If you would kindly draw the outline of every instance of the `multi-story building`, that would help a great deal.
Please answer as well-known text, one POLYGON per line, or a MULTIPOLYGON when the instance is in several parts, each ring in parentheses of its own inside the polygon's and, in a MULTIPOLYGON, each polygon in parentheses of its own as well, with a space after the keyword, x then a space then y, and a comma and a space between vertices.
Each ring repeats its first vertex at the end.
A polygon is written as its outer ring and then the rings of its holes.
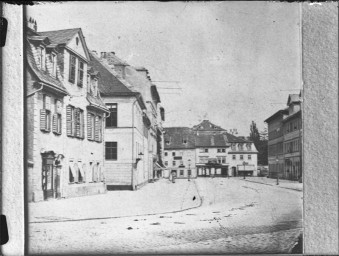
POLYGON ((171 173, 175 173, 177 178, 189 178, 187 177, 196 178, 197 176, 196 168, 195 145, 195 139, 194 134, 190 128, 184 127, 173 127, 169 128, 165 128, 165 136, 164 141, 165 145, 164 160, 164 164, 166 168, 164 175, 167 179, 171 173))
MULTIPOLYGON (((196 175, 204 177, 207 176, 220 176, 225 177, 230 176, 257 175, 257 155, 258 153, 254 145, 251 141, 230 134, 224 129, 219 126, 213 124, 207 120, 203 120, 200 124, 196 125, 191 128, 165 128, 165 159, 167 160, 167 164, 175 160, 173 155, 170 159, 170 154, 182 154, 183 149, 187 152, 192 151, 195 161, 196 175), (189 133, 190 137, 190 143, 185 145, 180 141, 187 141, 182 137, 189 133), (180 152, 173 152, 176 148, 180 152)), ((173 166, 167 165, 169 169, 173 169, 173 166)))
POLYGON ((155 86, 151 84, 148 74, 143 70, 138 70, 132 67, 127 63, 116 56, 114 52, 107 53, 103 51, 100 56, 93 52, 91 54, 91 63, 95 68, 99 70, 104 82, 99 89, 106 105, 110 110, 110 114, 106 121, 105 138, 106 154, 105 152, 106 176, 107 189, 137 189, 155 178, 157 169, 161 169, 161 148, 157 146, 162 144, 162 118, 158 123, 158 116, 163 109, 159 104, 160 98, 155 86))
POLYGON ((301 154, 302 150, 302 139, 301 104, 301 94, 290 94, 288 98, 287 108, 278 111, 266 120, 265 121, 268 125, 269 136, 268 147, 269 177, 276 178, 279 174, 279 178, 297 180, 302 176, 301 154))
POLYGON ((63 198, 101 193, 107 190, 104 182, 103 139, 102 129, 105 116, 108 111, 101 99, 97 87, 100 80, 95 71, 88 73, 89 55, 84 37, 80 28, 54 31, 37 32, 37 25, 28 21, 26 49, 26 58, 27 62, 26 77, 27 121, 28 199, 30 201, 38 201, 53 198, 63 198))

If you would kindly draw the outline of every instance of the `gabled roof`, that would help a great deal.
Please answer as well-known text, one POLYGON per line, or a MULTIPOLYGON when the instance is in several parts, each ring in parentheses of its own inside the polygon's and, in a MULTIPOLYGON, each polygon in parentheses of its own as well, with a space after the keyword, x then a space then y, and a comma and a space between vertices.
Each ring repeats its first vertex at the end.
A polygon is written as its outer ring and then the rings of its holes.
POLYGON ((116 77, 114 75, 111 70, 102 63, 101 63, 99 59, 94 53, 90 53, 90 60, 89 65, 99 72, 100 72, 100 82, 98 87, 100 92, 103 96, 134 96, 138 93, 132 91, 126 86, 116 77))
POLYGON ((195 136, 191 129, 187 127, 170 127, 168 128, 164 128, 165 133, 164 136, 165 145, 165 149, 194 149, 195 147, 195 136), (183 142, 186 141, 186 143, 183 142), (165 143, 168 142, 170 143, 165 143))
POLYGON ((202 131, 225 131, 225 129, 221 128, 222 127, 216 125, 212 123, 208 120, 203 120, 200 124, 193 126, 194 131, 195 130, 202 131))
POLYGON ((267 123, 268 123, 275 119, 279 117, 283 117, 281 116, 289 114, 288 113, 288 108, 284 108, 286 109, 279 110, 275 113, 265 120, 263 121, 267 123))
POLYGON ((71 29, 65 29, 61 30, 49 31, 38 32, 39 35, 46 36, 50 39, 52 43, 54 43, 58 45, 63 45, 67 46, 67 45, 73 38, 77 33, 79 33, 81 42, 82 42, 83 46, 87 59, 89 59, 89 54, 88 50, 81 28, 73 28, 71 29))
POLYGON ((31 47, 32 47, 31 43, 27 41, 26 54, 26 58, 28 66, 37 78, 39 80, 51 88, 56 90, 57 91, 65 94, 69 94, 65 87, 63 86, 62 82, 48 74, 47 71, 43 71, 38 68, 35 62, 31 47))
POLYGON ((299 103, 301 102, 300 95, 301 94, 289 94, 288 101, 287 100, 287 105, 290 105, 292 103, 299 103))

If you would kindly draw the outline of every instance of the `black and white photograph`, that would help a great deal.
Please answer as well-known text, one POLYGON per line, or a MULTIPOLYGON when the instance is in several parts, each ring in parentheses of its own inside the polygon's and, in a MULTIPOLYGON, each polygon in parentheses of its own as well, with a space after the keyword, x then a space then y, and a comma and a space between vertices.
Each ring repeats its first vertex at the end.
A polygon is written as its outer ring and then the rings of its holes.
POLYGON ((304 98, 302 32, 302 9, 300 3, 262 1, 178 2, 70 2, 31 4, 23 7, 23 53, 23 83, 25 103, 25 162, 26 248, 29 255, 184 254, 303 254, 304 146, 304 98))

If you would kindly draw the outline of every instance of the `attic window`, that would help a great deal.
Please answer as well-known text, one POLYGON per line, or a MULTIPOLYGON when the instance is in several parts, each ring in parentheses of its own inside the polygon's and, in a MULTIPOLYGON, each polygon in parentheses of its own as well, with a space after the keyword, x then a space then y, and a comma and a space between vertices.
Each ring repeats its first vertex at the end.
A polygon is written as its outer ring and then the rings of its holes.
POLYGON ((80 44, 79 43, 79 39, 80 38, 76 37, 76 45, 80 44))
POLYGON ((187 139, 183 139, 182 142, 183 144, 187 144, 187 139))
POLYGON ((169 145, 170 143, 170 141, 168 139, 165 141, 166 145, 169 145))

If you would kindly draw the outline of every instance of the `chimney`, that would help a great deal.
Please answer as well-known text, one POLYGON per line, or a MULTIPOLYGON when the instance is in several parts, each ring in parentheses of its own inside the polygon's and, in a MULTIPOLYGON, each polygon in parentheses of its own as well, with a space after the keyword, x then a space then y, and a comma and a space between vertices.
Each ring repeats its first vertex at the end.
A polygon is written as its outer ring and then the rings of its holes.
POLYGON ((101 52, 101 58, 104 59, 107 57, 107 53, 105 52, 101 52))
POLYGON ((37 29, 37 25, 36 21, 32 18, 30 17, 27 21, 27 27, 35 31, 36 33, 37 29))

